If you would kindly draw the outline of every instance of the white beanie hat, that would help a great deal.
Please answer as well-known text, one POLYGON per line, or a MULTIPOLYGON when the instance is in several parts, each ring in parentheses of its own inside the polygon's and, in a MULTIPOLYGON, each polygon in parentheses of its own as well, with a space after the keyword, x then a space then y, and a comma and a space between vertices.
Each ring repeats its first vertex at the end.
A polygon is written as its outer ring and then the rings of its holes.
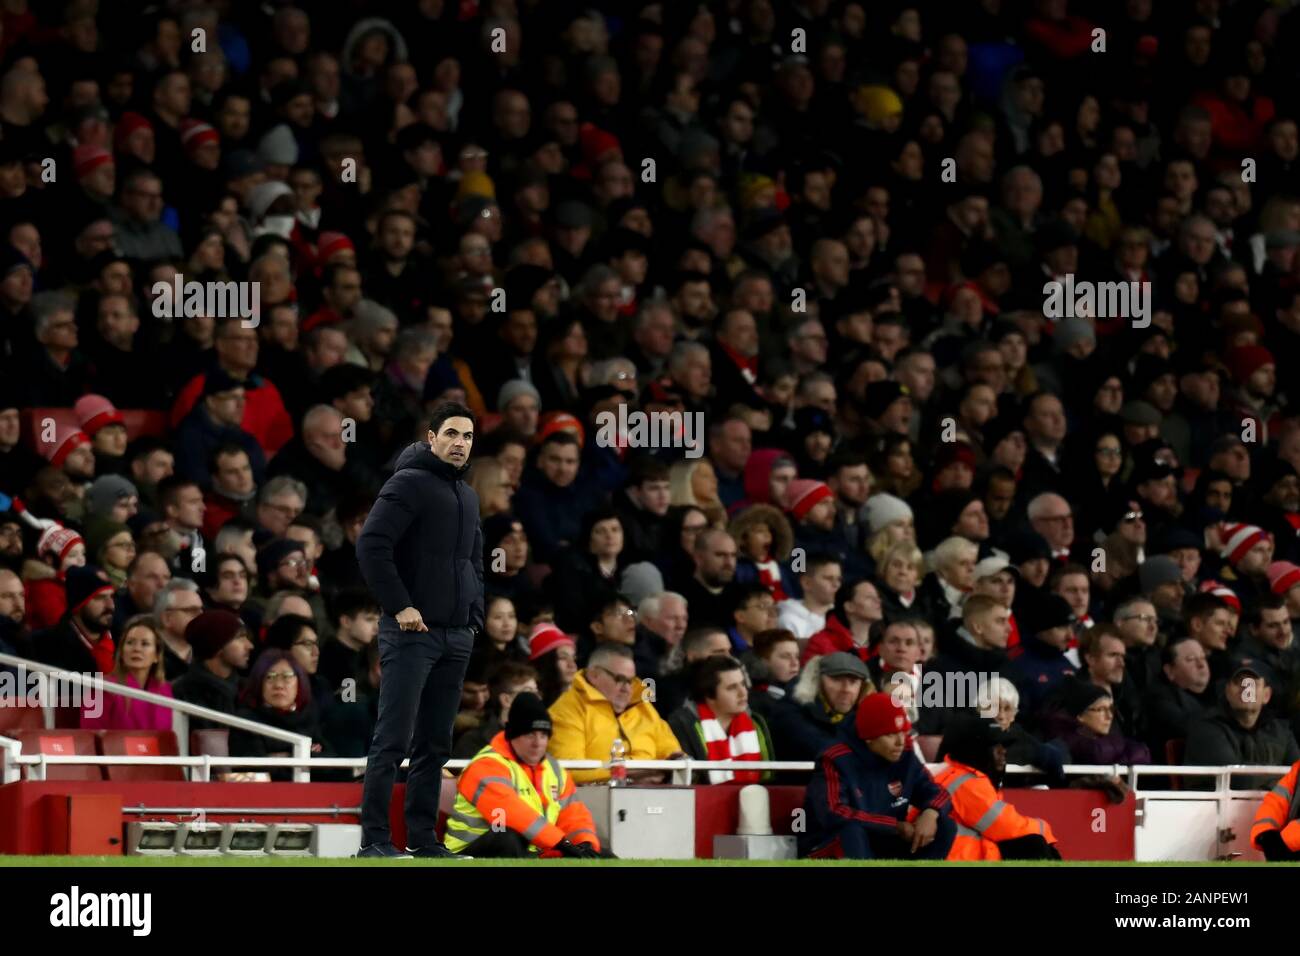
POLYGON ((902 520, 913 518, 913 511, 905 500, 884 492, 871 496, 861 508, 859 518, 867 523, 873 535, 889 525, 902 520))

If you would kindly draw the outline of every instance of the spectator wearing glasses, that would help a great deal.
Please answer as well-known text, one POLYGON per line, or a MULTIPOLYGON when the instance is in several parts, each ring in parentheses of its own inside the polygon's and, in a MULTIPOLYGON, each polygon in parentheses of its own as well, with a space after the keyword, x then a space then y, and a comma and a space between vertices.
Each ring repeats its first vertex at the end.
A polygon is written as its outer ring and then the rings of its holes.
POLYGON ((333 689, 319 671, 321 654, 320 639, 312 619, 294 614, 287 614, 280 617, 266 629, 261 653, 266 653, 271 649, 278 649, 288 653, 306 676, 312 699, 309 705, 316 711, 317 719, 323 722, 332 699, 333 689))
POLYGON ((1051 551, 1051 560, 1055 563, 1069 562, 1075 538, 1073 513, 1069 502, 1059 494, 1043 493, 1030 500, 1027 510, 1030 526, 1047 541, 1051 551))
MULTIPOLYGON (((653 760, 676 759, 684 755, 672 729, 656 710, 649 690, 636 676, 632 648, 603 642, 592 652, 586 667, 577 674, 572 685, 549 709, 555 729, 551 741, 551 755, 560 760, 587 759, 609 761, 615 739, 624 739, 626 760, 653 760)), ((629 781, 645 784, 666 782, 667 772, 644 770, 629 772, 629 781)), ((602 769, 573 771, 574 780, 581 784, 608 781, 610 771, 602 769)))
POLYGON ((307 489, 305 484, 295 478, 286 475, 273 478, 263 485, 257 499, 255 518, 258 525, 276 537, 284 536, 293 520, 304 511, 307 499, 307 489))
POLYGON ((1152 763, 1151 754, 1146 745, 1124 736, 1116 723, 1113 697, 1108 691, 1092 682, 1071 678, 1062 687, 1060 696, 1064 713, 1067 717, 1066 728, 1059 736, 1059 742, 1067 748, 1072 762, 1080 764, 1114 764, 1127 765, 1152 763))
POLYGON ((197 585, 192 579, 178 578, 170 581, 157 591, 152 607, 153 619, 158 622, 166 680, 174 681, 186 673, 194 662, 193 649, 186 635, 189 623, 205 609, 197 585))
MULTIPOLYGON (((154 617, 141 615, 127 621, 115 650, 113 670, 104 676, 107 681, 172 698, 172 689, 165 676, 163 646, 159 624, 154 617)), ((146 730, 169 731, 173 729, 173 711, 163 706, 110 693, 102 693, 103 708, 91 709, 83 705, 81 723, 82 729, 103 730, 146 730)))
POLYGON ((1114 610, 1113 621, 1126 648, 1126 672, 1140 692, 1144 692, 1151 686, 1162 671, 1161 649, 1156 641, 1159 636, 1157 610, 1147 598, 1138 596, 1123 600, 1114 610))
MULTIPOLYGON (((311 755, 323 757, 333 756, 333 749, 323 735, 317 710, 313 705, 309 677, 291 652, 273 647, 263 652, 254 664, 239 699, 236 715, 283 730, 311 737, 311 755)), ((293 755, 289 744, 256 733, 235 728, 230 731, 229 748, 231 756, 264 757, 293 755)), ((293 769, 277 768, 270 771, 270 778, 275 781, 293 780, 293 769)), ((317 780, 337 775, 314 770, 312 777, 317 780)))

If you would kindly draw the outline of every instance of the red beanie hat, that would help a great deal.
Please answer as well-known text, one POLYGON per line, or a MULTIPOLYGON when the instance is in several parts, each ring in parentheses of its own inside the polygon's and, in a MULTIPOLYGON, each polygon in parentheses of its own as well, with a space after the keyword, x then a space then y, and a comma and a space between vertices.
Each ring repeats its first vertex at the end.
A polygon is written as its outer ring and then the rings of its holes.
POLYGON ((78 543, 84 544, 84 539, 79 533, 72 529, 55 524, 46 529, 39 538, 37 545, 37 555, 49 555, 55 558, 53 563, 55 568, 59 568, 68 552, 78 543))
POLYGON ((82 445, 89 443, 91 439, 85 432, 79 429, 70 429, 65 426, 56 428, 55 441, 51 443, 45 443, 45 454, 52 466, 59 469, 73 450, 82 445))
POLYGON ((317 244, 317 258, 320 263, 325 264, 333 254, 346 249, 355 251, 355 247, 351 239, 342 232, 327 231, 320 233, 317 244))
POLYGON ((1293 587, 1300 583, 1300 566, 1290 562, 1278 561, 1270 564, 1267 571, 1271 589, 1275 594, 1284 595, 1293 587))
POLYGON ((1199 587, 1199 592, 1210 593, 1235 610, 1239 615, 1242 608, 1241 602, 1236 593, 1222 583, 1216 580, 1205 580, 1199 587))
POLYGON ((1221 550, 1221 556, 1235 566, 1251 548, 1261 541, 1271 537, 1259 526, 1237 523, 1223 523, 1220 527, 1220 533, 1224 544, 1221 550))
POLYGON ((101 429, 111 424, 124 424, 124 418, 109 399, 99 395, 87 394, 78 399, 73 408, 80 422, 82 431, 92 437, 101 429))
POLYGON ((1237 347, 1227 355, 1228 364, 1234 379, 1239 383, 1246 381, 1253 373, 1263 366, 1269 364, 1275 364, 1275 359, 1267 348, 1257 345, 1237 347))
POLYGON ((188 155, 192 157, 199 147, 207 143, 220 144, 220 135, 212 126, 199 120, 187 119, 180 124, 180 135, 182 144, 188 155))
POLYGON ((83 179, 101 165, 113 163, 113 157, 107 150, 100 146, 89 144, 83 144, 76 147, 73 153, 73 161, 75 174, 78 179, 83 179))
POLYGON ((140 129, 146 129, 153 130, 152 124, 143 115, 133 112, 126 112, 120 118, 114 130, 114 150, 120 152, 124 151, 126 141, 132 133, 140 129))
POLYGON ((912 725, 903 707, 896 703, 890 693, 878 692, 867 696, 858 705, 855 724, 858 735, 865 741, 890 734, 909 731, 912 725))
POLYGON ((560 431, 570 431, 578 438, 580 445, 585 445, 585 430, 580 419, 570 413, 558 411, 551 411, 543 414, 539 420, 539 426, 534 438, 534 443, 539 445, 550 435, 560 431))
POLYGON ((576 648, 576 644, 574 640, 563 632, 553 623, 543 622, 535 626, 529 638, 529 661, 535 661, 543 655, 564 646, 576 648))
POLYGON ((833 492, 826 483, 811 479, 797 479, 790 482, 787 491, 787 507, 796 521, 802 520, 821 500, 833 497, 833 492))

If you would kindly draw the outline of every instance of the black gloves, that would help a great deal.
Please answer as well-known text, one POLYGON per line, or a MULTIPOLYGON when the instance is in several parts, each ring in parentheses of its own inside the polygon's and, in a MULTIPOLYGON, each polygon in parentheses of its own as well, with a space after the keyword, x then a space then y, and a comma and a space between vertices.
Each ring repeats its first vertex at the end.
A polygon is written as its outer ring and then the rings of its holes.
POLYGON ((1267 861, 1272 862, 1294 861, 1300 858, 1300 853, 1291 850, 1286 844, 1279 830, 1268 830, 1261 834, 1257 841, 1267 861))
POLYGON ((582 859, 601 859, 599 852, 586 843, 574 843, 565 838, 555 845, 555 849, 565 858, 582 859))

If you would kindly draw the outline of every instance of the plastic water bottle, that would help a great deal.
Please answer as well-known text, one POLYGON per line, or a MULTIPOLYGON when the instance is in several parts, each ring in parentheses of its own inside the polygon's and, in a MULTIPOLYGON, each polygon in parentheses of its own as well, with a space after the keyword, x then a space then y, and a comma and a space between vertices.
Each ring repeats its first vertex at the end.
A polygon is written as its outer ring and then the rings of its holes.
POLYGON ((622 738, 616 738, 611 746, 610 759, 610 772, 609 787, 627 787, 626 746, 622 738))

